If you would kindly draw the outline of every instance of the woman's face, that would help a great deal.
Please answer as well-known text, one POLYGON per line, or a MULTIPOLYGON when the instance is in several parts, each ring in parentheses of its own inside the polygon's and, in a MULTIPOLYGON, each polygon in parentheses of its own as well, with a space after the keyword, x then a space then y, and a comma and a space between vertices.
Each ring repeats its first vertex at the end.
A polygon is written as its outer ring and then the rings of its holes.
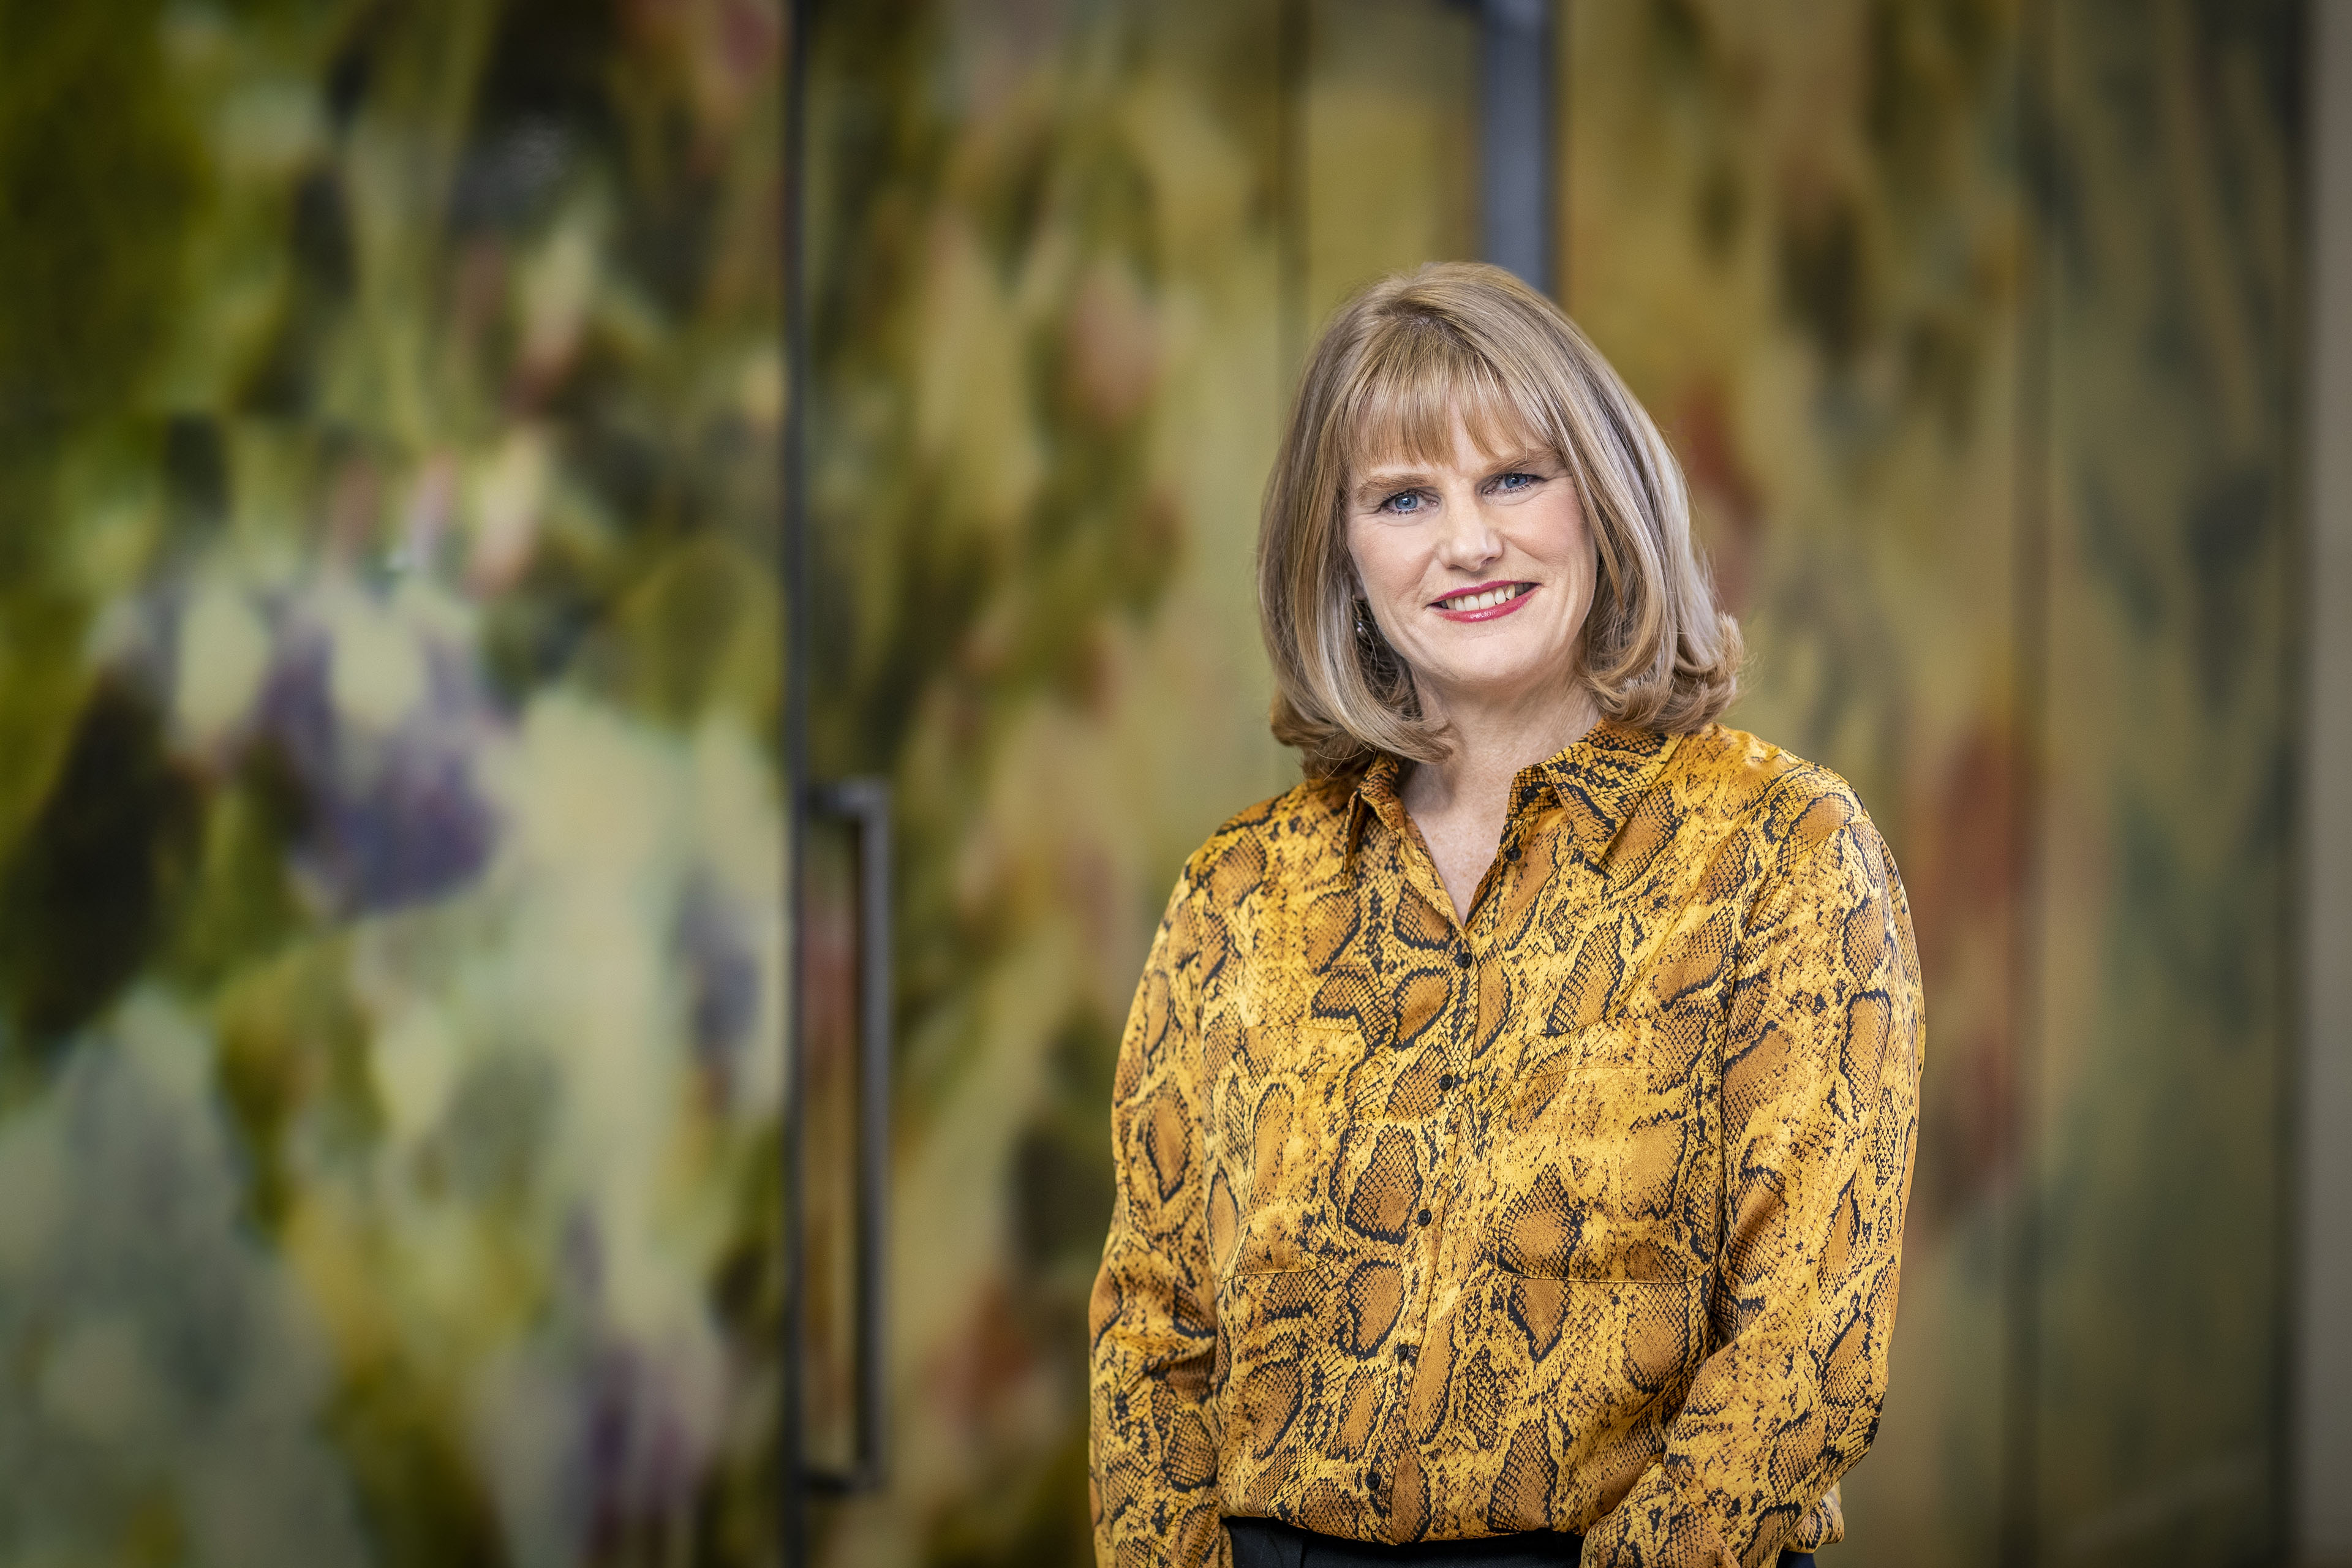
POLYGON ((1539 443, 1512 444, 1497 454, 1482 453, 1457 420, 1451 457, 1433 467, 1404 459, 1370 465, 1346 498, 1346 540, 1363 593, 1382 634, 1409 668, 1432 714, 1518 704, 1573 687, 1579 639, 1592 597, 1597 562, 1572 481, 1559 458, 1539 443))

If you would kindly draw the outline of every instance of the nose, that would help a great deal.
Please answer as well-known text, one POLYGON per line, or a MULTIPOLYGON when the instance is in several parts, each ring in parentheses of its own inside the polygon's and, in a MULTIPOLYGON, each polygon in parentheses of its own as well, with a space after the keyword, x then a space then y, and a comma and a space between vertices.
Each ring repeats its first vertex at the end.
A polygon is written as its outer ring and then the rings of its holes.
POLYGON ((1456 499, 1450 496, 1443 510, 1441 537, 1435 542, 1438 563, 1449 569, 1477 573, 1502 553, 1503 542, 1499 532, 1493 526, 1480 498, 1475 493, 1456 499))

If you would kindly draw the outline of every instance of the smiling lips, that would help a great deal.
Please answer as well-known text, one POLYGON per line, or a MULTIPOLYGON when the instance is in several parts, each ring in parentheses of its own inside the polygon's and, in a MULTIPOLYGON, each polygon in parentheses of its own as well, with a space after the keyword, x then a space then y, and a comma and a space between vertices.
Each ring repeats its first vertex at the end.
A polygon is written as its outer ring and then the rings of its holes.
POLYGON ((1536 584, 1527 582, 1496 582, 1475 585, 1438 601, 1430 606, 1444 617, 1457 622, 1483 622, 1508 615, 1523 605, 1536 584))

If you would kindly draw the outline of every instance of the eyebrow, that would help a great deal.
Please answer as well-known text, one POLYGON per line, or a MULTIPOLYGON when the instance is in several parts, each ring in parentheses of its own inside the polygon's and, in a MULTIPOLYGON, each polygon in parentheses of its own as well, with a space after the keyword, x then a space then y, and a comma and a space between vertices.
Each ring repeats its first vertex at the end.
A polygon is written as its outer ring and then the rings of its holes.
POLYGON ((1419 469, 1377 469, 1367 475, 1351 490, 1351 500, 1358 504, 1369 503, 1428 481, 1428 473, 1419 469))

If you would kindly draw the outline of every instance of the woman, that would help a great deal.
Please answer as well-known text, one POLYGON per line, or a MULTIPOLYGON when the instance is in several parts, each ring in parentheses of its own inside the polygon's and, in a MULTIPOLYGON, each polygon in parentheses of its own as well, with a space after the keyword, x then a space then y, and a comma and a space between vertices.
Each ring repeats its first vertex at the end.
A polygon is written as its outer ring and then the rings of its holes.
POLYGON ((1496 268, 1446 264, 1378 284, 1339 313, 1309 364, 1267 493, 1259 549, 1261 617, 1277 682, 1274 731, 1305 758, 1305 782, 1223 826, 1187 864, 1153 945, 1119 1055, 1114 1112, 1117 1209, 1091 1307, 1094 1502, 1098 1557, 1108 1563, 1574 1563, 1596 1568, 1784 1563, 1842 1534, 1835 1483, 1870 1442, 1884 1391, 1916 1121, 1922 1009, 1906 900, 1887 848, 1842 778, 1714 721, 1733 696, 1740 638, 1693 555, 1684 483, 1658 432, 1610 367, 1550 303, 1496 268))

